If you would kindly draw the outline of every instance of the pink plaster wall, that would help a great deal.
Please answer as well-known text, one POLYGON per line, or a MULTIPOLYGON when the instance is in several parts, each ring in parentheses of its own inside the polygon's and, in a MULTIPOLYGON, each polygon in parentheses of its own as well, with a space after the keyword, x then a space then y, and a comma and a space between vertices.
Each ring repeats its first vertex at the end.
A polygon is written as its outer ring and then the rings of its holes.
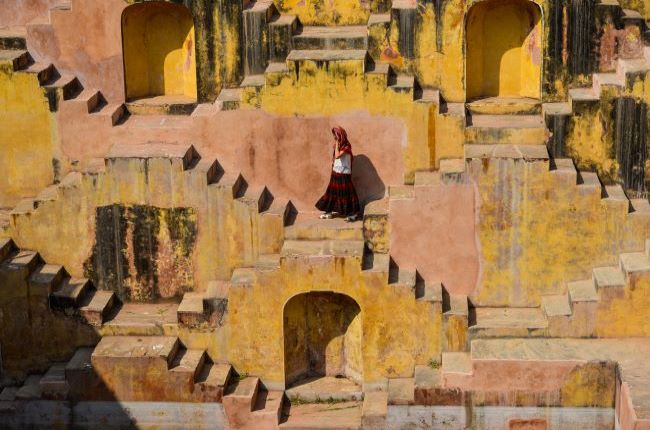
POLYGON ((358 112, 331 117, 297 117, 275 116, 257 110, 215 111, 209 115, 188 117, 174 116, 132 116, 122 125, 112 127, 96 115, 83 114, 78 104, 67 102, 61 105, 58 117, 59 132, 63 153, 68 159, 80 161, 103 157, 114 143, 143 143, 153 141, 192 143, 203 158, 217 158, 227 172, 240 171, 251 185, 266 185, 276 197, 290 198, 301 210, 316 210, 313 206, 325 189, 331 170, 331 127, 340 125, 347 129, 354 153, 353 176, 361 201, 382 198, 388 186, 402 184, 404 171, 402 150, 406 137, 405 126, 401 120, 358 112))
POLYGON ((0 0, 0 29, 5 28, 22 27, 34 22, 47 22, 49 9, 57 4, 62 0, 0 0))
POLYGON ((473 374, 448 373, 443 375, 443 385, 449 388, 456 387, 464 390, 489 391, 493 392, 534 391, 540 392, 557 390, 562 387, 570 373, 582 363, 575 361, 535 361, 473 360, 473 374))
MULTIPOLYGON (((121 13, 128 4, 121 0, 112 0, 92 1, 72 0, 71 9, 51 12, 49 23, 38 24, 27 26, 28 34, 28 49, 37 61, 51 62, 60 70, 77 76, 85 87, 100 90, 109 101, 122 101, 124 97, 124 86, 121 32, 121 13)), ((5 13, 0 10, 0 16, 4 17, 5 13)))
POLYGON ((471 185, 460 184, 416 187, 416 199, 392 200, 390 204, 391 255, 399 267, 409 270, 417 269, 426 282, 442 282, 447 290, 453 294, 470 294, 475 288, 479 275, 479 260, 476 242, 477 238, 475 215, 475 191, 471 185))

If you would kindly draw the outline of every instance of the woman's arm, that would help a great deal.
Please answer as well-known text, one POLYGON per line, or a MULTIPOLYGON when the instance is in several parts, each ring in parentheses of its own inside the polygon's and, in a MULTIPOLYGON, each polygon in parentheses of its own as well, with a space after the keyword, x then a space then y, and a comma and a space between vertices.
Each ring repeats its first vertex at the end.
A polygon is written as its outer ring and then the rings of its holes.
POLYGON ((336 142, 334 154, 335 159, 336 158, 339 158, 346 152, 340 151, 340 144, 337 140, 336 142))

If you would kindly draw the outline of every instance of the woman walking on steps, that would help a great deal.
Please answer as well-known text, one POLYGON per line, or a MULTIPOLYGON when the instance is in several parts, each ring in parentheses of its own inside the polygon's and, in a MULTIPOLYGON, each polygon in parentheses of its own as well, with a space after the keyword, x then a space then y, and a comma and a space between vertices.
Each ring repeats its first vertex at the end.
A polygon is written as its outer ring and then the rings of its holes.
POLYGON ((325 193, 316 204, 317 208, 324 212, 320 217, 322 219, 331 219, 335 215, 346 217, 346 221, 351 222, 357 219, 360 209, 358 197, 351 178, 351 171, 353 158, 351 145, 348 140, 346 131, 341 127, 336 126, 331 130, 334 138, 333 147, 333 162, 331 176, 329 184, 325 193))

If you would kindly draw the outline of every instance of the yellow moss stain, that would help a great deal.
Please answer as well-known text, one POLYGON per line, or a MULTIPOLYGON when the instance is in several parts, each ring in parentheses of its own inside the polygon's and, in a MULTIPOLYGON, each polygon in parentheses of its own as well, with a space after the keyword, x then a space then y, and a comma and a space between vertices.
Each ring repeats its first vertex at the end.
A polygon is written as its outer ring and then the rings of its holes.
POLYGON ((306 25, 357 25, 366 23, 370 14, 369 2, 357 0, 276 0, 275 3, 279 10, 285 13, 297 15, 302 23, 306 25))
POLYGON ((566 282, 587 277, 593 267, 613 264, 619 252, 632 246, 641 248, 649 227, 647 220, 628 216, 626 207, 601 200, 600 190, 563 184, 548 169, 548 162, 529 162, 509 160, 474 160, 471 165, 472 176, 478 185, 479 207, 479 235, 483 271, 481 281, 472 298, 474 304, 486 306, 538 306, 542 295, 557 294, 564 290, 566 282))
POLYGON ((616 387, 616 367, 614 363, 598 362, 593 362, 579 366, 572 370, 567 379, 561 388, 561 403, 563 407, 595 407, 610 408, 614 406, 616 387))
POLYGON ((36 196, 42 189, 54 181, 54 159, 58 152, 55 115, 49 111, 48 99, 40 86, 36 75, 31 73, 13 73, 10 67, 3 67, 0 63, 0 121, 4 124, 0 129, 0 168, 3 173, 0 178, 0 207, 14 207, 21 198, 36 196))
POLYGON ((637 336, 641 337, 650 336, 650 275, 633 275, 622 294, 609 300, 600 300, 596 318, 596 336, 601 337, 628 337, 637 336))

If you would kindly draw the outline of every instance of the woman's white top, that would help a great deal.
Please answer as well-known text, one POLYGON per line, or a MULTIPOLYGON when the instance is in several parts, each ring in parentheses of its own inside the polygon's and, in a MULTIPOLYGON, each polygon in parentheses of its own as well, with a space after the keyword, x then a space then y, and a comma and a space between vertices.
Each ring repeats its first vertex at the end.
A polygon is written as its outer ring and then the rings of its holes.
POLYGON ((344 174, 351 174, 351 155, 347 153, 343 153, 339 158, 335 158, 333 166, 333 171, 337 173, 344 174))

